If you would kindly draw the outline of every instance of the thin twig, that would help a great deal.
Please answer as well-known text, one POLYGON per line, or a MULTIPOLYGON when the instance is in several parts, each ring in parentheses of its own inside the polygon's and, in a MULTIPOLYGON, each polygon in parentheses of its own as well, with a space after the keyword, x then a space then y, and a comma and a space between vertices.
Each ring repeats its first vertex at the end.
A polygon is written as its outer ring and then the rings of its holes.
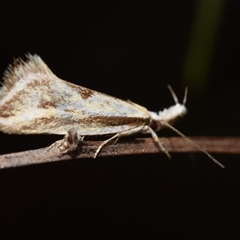
MULTIPOLYGON (((0 156, 0 168, 7 168, 33 164, 50 162, 84 158, 92 158, 101 141, 83 141, 75 152, 71 154, 59 154, 58 148, 53 148, 51 149, 45 148, 1 155, 0 156)), ((153 141, 152 138, 136 138, 134 139, 120 139, 115 145, 111 144, 104 147, 99 154, 98 157, 116 156, 125 155, 142 154, 163 153, 153 141)), ((192 140, 196 142, 207 151, 211 153, 234 154, 240 154, 240 137, 191 137, 192 140)), ((200 152, 197 148, 190 144, 180 137, 170 137, 168 138, 161 138, 160 141, 169 153, 193 153, 200 152)))

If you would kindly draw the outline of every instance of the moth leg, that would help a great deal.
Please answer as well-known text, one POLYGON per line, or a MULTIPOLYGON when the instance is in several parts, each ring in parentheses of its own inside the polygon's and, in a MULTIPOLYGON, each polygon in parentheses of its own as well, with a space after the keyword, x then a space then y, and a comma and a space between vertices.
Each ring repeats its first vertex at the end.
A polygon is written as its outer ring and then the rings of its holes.
POLYGON ((102 142, 96 151, 93 158, 96 158, 99 153, 101 150, 107 143, 116 138, 118 139, 119 137, 117 133, 116 135, 115 135, 108 139, 102 142))
POLYGON ((145 128, 143 130, 145 133, 148 132, 151 134, 154 141, 159 147, 168 157, 170 160, 171 158, 171 156, 165 148, 161 143, 159 140, 159 139, 157 135, 152 129, 151 127, 147 126, 145 126, 145 128))
POLYGON ((119 139, 119 135, 114 142, 113 145, 115 145, 119 139))
POLYGON ((138 133, 142 131, 145 126, 140 126, 129 130, 118 133, 106 140, 99 146, 94 155, 94 157, 95 159, 101 150, 106 144, 114 139, 115 139, 117 140, 113 143, 115 144, 118 140, 120 137, 132 135, 138 133))
POLYGON ((78 135, 77 131, 74 129, 70 129, 67 133, 62 140, 61 144, 58 147, 59 151, 62 153, 72 152, 72 151, 76 150, 77 146, 78 146, 79 142, 83 141, 84 137, 78 135))
POLYGON ((84 137, 79 136, 76 130, 74 129, 70 129, 66 134, 62 140, 57 141, 51 145, 50 145, 48 149, 50 149, 56 146, 57 146, 58 150, 62 153, 72 152, 72 151, 76 150, 77 147, 80 141, 84 141, 83 140, 84 137))

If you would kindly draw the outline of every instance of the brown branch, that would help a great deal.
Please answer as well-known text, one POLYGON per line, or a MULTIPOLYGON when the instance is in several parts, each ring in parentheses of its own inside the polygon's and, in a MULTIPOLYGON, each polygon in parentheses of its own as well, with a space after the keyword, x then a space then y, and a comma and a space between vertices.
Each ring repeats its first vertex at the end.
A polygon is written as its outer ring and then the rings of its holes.
MULTIPOLYGON (((64 154, 66 155, 59 154, 58 148, 54 147, 49 151, 48 148, 44 148, 2 155, 0 155, 0 168, 7 168, 33 164, 51 162, 65 160, 85 158, 92 158, 101 141, 84 141, 73 154, 64 154)), ((100 157, 127 155, 140 154, 163 153, 156 145, 151 138, 139 138, 137 139, 120 139, 116 145, 110 144, 104 147, 97 157, 100 157)), ((210 153, 240 154, 240 137, 191 137, 191 139, 199 144, 203 148, 210 153)), ((199 152, 201 151, 180 137, 170 137, 168 138, 161 138, 160 141, 169 153, 192 153, 199 152)))

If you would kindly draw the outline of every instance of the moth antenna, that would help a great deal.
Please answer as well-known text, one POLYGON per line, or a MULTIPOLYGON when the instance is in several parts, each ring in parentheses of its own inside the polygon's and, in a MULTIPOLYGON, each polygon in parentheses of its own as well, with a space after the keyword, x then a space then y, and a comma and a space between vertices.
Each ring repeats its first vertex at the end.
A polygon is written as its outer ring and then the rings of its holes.
POLYGON ((168 88, 174 100, 175 104, 178 104, 179 102, 177 97, 175 93, 170 85, 167 85, 168 88))
POLYGON ((214 162, 222 168, 225 168, 225 166, 218 161, 210 154, 199 145, 195 142, 182 133, 171 125, 166 122, 162 122, 161 120, 161 124, 164 125, 172 130, 180 136, 185 139, 185 140, 193 145, 201 151, 207 156, 214 162))
POLYGON ((188 91, 188 90, 187 86, 185 89, 183 101, 183 105, 185 106, 186 104, 188 91))

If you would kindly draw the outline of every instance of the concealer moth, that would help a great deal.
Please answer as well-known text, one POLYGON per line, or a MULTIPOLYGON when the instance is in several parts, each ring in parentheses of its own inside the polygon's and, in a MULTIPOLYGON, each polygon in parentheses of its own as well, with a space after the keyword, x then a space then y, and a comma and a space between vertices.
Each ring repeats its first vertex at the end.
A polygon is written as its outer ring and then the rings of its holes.
POLYGON ((111 137, 106 140, 99 146, 94 155, 95 159, 104 146, 109 142, 124 136, 132 135, 137 133, 150 134, 158 146, 170 157, 169 153, 165 149, 157 137, 156 132, 166 127, 171 129, 203 152, 212 160, 220 166, 225 167, 197 144, 173 127, 174 122, 188 113, 185 106, 187 97, 187 88, 182 105, 179 103, 177 98, 171 87, 169 86, 170 91, 176 104, 157 113, 149 111, 145 108, 137 104, 130 101, 126 101, 62 80, 52 73, 52 72, 38 55, 32 55, 28 54, 26 62, 21 59, 16 59, 13 64, 8 67, 4 74, 2 86, 0 90, 0 130, 6 133, 23 134, 50 134, 65 135, 63 139, 56 142, 52 145, 57 146, 61 154, 67 153, 75 150, 79 143, 86 136, 93 136, 106 135, 111 137))

